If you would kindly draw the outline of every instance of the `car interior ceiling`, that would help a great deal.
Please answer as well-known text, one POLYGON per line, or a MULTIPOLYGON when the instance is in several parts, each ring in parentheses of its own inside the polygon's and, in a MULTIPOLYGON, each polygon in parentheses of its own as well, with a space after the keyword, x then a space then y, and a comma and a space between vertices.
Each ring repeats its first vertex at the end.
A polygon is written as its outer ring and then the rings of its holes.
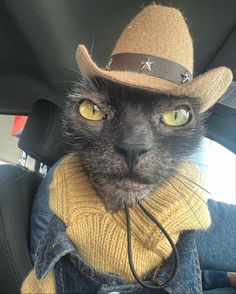
MULTIPOLYGON (((32 157, 50 167, 64 154, 60 129, 61 111, 67 92, 79 76, 75 60, 76 47, 80 43, 86 44, 94 58, 100 66, 104 66, 113 48, 115 41, 128 21, 138 12, 143 5, 148 5, 150 1, 139 0, 119 1, 103 0, 99 1, 71 0, 45 0, 37 1, 23 0, 19 1, 11 0, 0 0, 0 29, 1 35, 0 58, 0 114, 30 114, 25 128, 19 142, 19 147, 32 157)), ((17 293, 24 278, 32 266, 28 252, 29 223, 30 211, 34 196, 41 179, 39 175, 21 168, 13 166, 0 166, 0 261, 0 293, 17 293)), ((208 69, 223 65, 231 67, 236 81, 236 0, 207 0, 203 1, 195 0, 159 0, 158 3, 173 6, 181 9, 186 17, 194 41, 195 55, 195 77, 208 69)), ((208 137, 220 143, 235 153, 236 149, 235 124, 236 116, 235 102, 236 92, 236 84, 233 82, 226 95, 212 108, 208 123, 208 137)))

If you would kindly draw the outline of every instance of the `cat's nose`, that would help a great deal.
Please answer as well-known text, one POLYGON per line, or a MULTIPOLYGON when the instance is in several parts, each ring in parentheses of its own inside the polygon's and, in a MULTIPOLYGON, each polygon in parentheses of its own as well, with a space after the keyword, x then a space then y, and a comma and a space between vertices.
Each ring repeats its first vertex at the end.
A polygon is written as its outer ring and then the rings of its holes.
POLYGON ((116 145, 118 151, 124 155, 128 166, 133 166, 137 164, 141 155, 147 153, 151 148, 151 146, 147 144, 143 143, 134 143, 136 144, 126 143, 121 142, 116 145))

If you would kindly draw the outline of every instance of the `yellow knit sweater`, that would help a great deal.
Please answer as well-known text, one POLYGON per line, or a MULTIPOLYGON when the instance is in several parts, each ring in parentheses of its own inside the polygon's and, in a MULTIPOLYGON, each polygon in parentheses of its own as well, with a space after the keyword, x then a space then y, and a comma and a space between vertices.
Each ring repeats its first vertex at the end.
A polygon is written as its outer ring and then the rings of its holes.
MULTIPOLYGON (((50 206, 54 213, 64 221, 67 227, 66 233, 83 257, 96 268, 104 272, 113 272, 124 276, 127 282, 134 282, 130 269, 127 256, 127 236, 126 221, 124 211, 113 213, 106 211, 100 199, 80 165, 77 158, 72 153, 58 167, 54 173, 53 181, 50 187, 50 206)), ((204 198, 204 192, 198 185, 203 185, 201 176, 197 168, 190 164, 186 164, 179 167, 181 172, 185 177, 172 178, 169 183, 159 188, 147 199, 142 202, 148 210, 159 220, 176 243, 182 231, 187 230, 207 229, 210 224, 210 216, 204 198), (193 180, 197 185, 191 184, 193 180)), ((171 253, 171 248, 167 240, 156 226, 148 220, 138 206, 134 206, 130 211, 132 227, 132 241, 133 259, 137 273, 141 276, 160 265, 171 253)), ((42 281, 38 281, 33 270, 26 279, 22 288, 22 293, 55 293, 54 273, 50 272, 42 281)))

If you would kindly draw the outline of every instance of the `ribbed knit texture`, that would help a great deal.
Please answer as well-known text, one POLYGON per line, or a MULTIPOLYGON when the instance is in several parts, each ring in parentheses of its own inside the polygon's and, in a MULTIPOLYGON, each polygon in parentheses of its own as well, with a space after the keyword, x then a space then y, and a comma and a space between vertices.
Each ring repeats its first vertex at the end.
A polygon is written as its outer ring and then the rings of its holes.
MULTIPOLYGON (((126 220, 124 211, 113 213, 107 211, 82 168, 79 166, 78 159, 75 155, 70 155, 63 164, 58 167, 54 174, 54 180, 51 186, 50 206, 54 213, 58 215, 65 223, 67 227, 66 231, 69 237, 78 249, 81 255, 91 264, 96 268, 105 272, 114 272, 123 276, 130 282, 134 280, 128 263, 127 252, 127 231, 126 220)), ((177 179, 171 179, 171 185, 167 184, 156 191, 149 198, 142 202, 145 206, 163 225, 176 243, 179 237, 180 232, 186 230, 206 228, 210 225, 210 218, 207 207, 202 199, 204 194, 202 189, 193 185, 182 178, 177 179), (191 189, 186 188, 187 184, 191 189), (180 184, 182 180, 185 184, 180 184), (174 187, 180 192, 178 193, 174 187)), ((130 209, 132 225, 132 243, 134 263, 137 271, 140 276, 161 264, 171 253, 171 248, 166 239, 156 226, 148 220, 137 205, 130 209)), ((186 165, 180 168, 184 174, 201 185, 202 179, 200 174, 194 166, 190 165, 186 165)))
MULTIPOLYGON (((50 206, 54 213, 64 221, 67 227, 66 232, 68 236, 74 244, 82 256, 92 265, 96 268, 104 272, 112 272, 124 276, 127 282, 135 282, 130 270, 127 255, 127 231, 125 215, 124 211, 113 213, 107 211, 95 191, 82 167, 79 165, 79 161, 76 155, 69 155, 57 168, 54 173, 53 181, 50 187, 50 206)), ((209 227, 210 223, 210 216, 204 198, 204 192, 198 185, 202 185, 202 177, 195 166, 188 164, 180 166, 180 172, 190 179, 190 182, 180 176, 175 179, 170 180, 171 184, 167 184, 159 188, 147 199, 142 202, 145 206, 162 224, 171 236, 175 243, 178 241, 179 235, 183 230, 190 230, 205 229, 209 227), (197 186, 191 183, 191 181, 197 182, 197 186)), ((133 259, 137 273, 141 276, 160 265, 171 253, 171 247, 163 236, 159 229, 149 221, 138 206, 134 206, 130 211, 132 226, 132 239, 133 259)), ((24 282, 23 293, 30 293, 34 278, 32 272, 30 277, 24 282)), ((51 292, 48 289, 53 289, 52 278, 45 280, 46 286, 41 282, 42 290, 51 292)))
POLYGON ((49 274, 42 280, 37 280, 36 274, 34 268, 29 274, 24 282, 22 287, 21 289, 21 293, 34 294, 47 294, 56 293, 55 281, 54 276, 54 272, 49 272, 49 274))

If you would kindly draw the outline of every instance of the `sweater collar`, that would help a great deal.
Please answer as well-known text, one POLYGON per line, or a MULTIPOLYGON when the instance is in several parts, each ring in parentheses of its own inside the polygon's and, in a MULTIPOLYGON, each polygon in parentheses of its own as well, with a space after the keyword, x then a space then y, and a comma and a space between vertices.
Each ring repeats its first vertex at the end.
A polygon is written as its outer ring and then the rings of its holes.
MULTIPOLYGON (((107 211, 93 187, 82 167, 78 165, 78 160, 74 155, 70 155, 56 169, 53 176, 53 181, 50 187, 50 206, 52 210, 66 225, 66 231, 69 237, 84 258, 96 268, 100 269, 104 272, 115 272, 125 277, 128 281, 132 281, 132 276, 127 261, 127 250, 126 239, 127 229, 124 211, 113 213, 107 211)), ((200 188, 202 181, 201 175, 195 167, 191 165, 180 166, 181 173, 185 173, 186 177, 190 178, 190 182, 185 181, 177 177, 170 179, 167 184, 159 188, 147 199, 142 202, 145 206, 164 227, 176 244, 182 231, 205 229, 210 225, 210 216, 204 198, 204 190, 200 188), (189 183, 196 182, 194 186, 189 183)), ((133 245, 133 258, 140 276, 162 264, 171 254, 171 249, 168 242, 154 224, 151 223, 138 206, 133 206, 130 211, 132 225, 133 245)))
MULTIPOLYGON (((179 233, 185 230, 207 229, 210 224, 210 217, 206 201, 204 186, 203 179, 198 169, 193 164, 181 164, 179 169, 183 176, 177 176, 171 179, 164 185, 155 190, 148 198, 142 201, 145 206, 165 227, 168 232, 179 233)), ((126 230, 126 223, 124 210, 113 213, 107 211, 93 187, 88 177, 82 167, 78 163, 78 159, 74 153, 65 159, 62 164, 58 166, 53 175, 53 181, 50 187, 50 206, 53 212, 63 220, 67 226, 76 221, 81 214, 90 215, 96 214, 111 215, 114 222, 126 230)), ((130 210, 133 226, 133 234, 144 244, 149 244, 150 248, 154 247, 160 237, 161 233, 156 233, 156 226, 151 223, 141 211, 139 207, 135 205, 130 210), (146 231, 146 237, 142 234, 146 231)))

